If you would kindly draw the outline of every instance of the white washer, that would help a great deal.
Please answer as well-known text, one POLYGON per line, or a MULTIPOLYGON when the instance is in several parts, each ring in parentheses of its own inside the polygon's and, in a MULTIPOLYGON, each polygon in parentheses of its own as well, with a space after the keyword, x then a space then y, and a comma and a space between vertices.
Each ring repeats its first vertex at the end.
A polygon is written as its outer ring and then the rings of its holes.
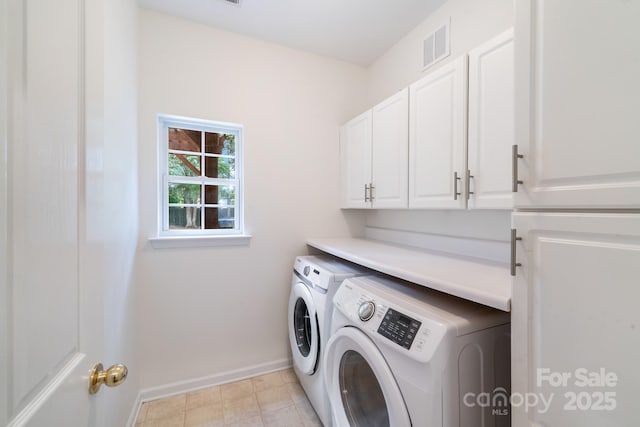
POLYGON ((508 399, 510 391, 510 314, 421 287, 384 278, 368 276, 346 279, 333 298, 335 308, 332 320, 332 332, 325 354, 325 380, 332 410, 332 422, 335 427, 380 426, 406 427, 461 426, 508 426, 510 422, 508 399), (480 393, 487 393, 484 397, 497 398, 495 407, 485 406, 480 393))
POLYGON ((368 274, 366 269, 340 261, 329 256, 298 256, 294 264, 288 313, 289 335, 292 353, 294 370, 309 400, 323 424, 327 427, 331 425, 331 412, 323 376, 323 356, 330 329, 331 315, 333 311, 332 297, 344 279, 358 275, 368 274))

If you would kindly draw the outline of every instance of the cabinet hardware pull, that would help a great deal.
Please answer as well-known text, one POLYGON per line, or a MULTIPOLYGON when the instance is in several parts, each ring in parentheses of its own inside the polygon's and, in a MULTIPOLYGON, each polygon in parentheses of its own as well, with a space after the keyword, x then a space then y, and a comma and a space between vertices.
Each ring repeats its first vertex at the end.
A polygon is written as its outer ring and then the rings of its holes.
POLYGON ((370 182, 369 187, 369 199, 373 204, 374 199, 374 195, 373 191, 375 188, 375 187, 372 182, 371 184, 370 182))
POLYGON ((523 183, 523 181, 518 179, 518 159, 523 158, 523 155, 518 153, 518 145, 516 144, 512 146, 512 192, 518 192, 518 185, 523 183))
POLYGON ((466 179, 466 199, 469 200, 471 194, 474 194, 474 192, 470 191, 470 182, 471 178, 475 178, 473 177, 475 176, 471 175, 470 170, 467 170, 466 179))
POLYGON ((369 184, 365 184, 364 187, 364 199, 365 203, 368 202, 369 202, 368 192, 369 188, 369 184))
POLYGON ((511 276, 516 276, 516 268, 521 266, 523 264, 516 262, 517 251, 516 253, 516 242, 522 240, 522 237, 518 237, 516 229, 511 229, 511 249, 510 266, 510 270, 511 276))
POLYGON ((458 200, 458 196, 462 195, 460 194, 462 193, 458 192, 458 181, 461 180, 461 177, 459 177, 457 172, 458 171, 454 172, 454 200, 458 200))

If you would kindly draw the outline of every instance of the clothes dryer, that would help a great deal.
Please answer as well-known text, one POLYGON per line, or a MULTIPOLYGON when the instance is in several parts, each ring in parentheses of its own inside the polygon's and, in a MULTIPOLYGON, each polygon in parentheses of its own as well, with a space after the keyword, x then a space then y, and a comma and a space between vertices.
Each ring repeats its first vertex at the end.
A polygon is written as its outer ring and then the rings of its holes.
POLYGON ((324 375, 331 406, 333 425, 339 427, 393 427, 442 426, 446 427, 491 426, 508 426, 510 422, 508 401, 510 389, 510 317, 507 313, 418 286, 378 277, 358 277, 345 280, 335 295, 331 337, 325 353, 324 375))

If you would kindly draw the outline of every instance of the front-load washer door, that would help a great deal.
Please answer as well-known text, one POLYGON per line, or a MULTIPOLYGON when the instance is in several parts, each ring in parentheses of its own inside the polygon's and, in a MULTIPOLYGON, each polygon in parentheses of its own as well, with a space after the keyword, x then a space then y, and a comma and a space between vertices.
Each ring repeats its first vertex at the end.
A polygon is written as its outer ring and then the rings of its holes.
POLYGON ((298 370, 307 375, 313 375, 317 369, 320 347, 319 326, 317 312, 312 296, 311 292, 305 284, 300 282, 295 282, 292 287, 289 302, 289 335, 294 364, 298 370))
POLYGON ((325 357, 325 380, 335 423, 339 427, 411 427, 410 418, 403 397, 390 368, 383 356, 376 346, 365 334, 355 327, 343 327, 336 332, 328 342, 325 357))

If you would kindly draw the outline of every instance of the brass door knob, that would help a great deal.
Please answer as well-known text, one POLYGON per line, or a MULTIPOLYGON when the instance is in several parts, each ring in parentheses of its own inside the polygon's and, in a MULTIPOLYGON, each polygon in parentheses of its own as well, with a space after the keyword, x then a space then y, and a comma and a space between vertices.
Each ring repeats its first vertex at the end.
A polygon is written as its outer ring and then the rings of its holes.
POLYGON ((90 374, 89 381, 89 393, 94 394, 98 392, 102 384, 111 387, 117 386, 123 383, 127 376, 128 370, 126 366, 121 364, 117 364, 112 366, 105 371, 104 372, 102 363, 98 363, 93 368, 90 374))

